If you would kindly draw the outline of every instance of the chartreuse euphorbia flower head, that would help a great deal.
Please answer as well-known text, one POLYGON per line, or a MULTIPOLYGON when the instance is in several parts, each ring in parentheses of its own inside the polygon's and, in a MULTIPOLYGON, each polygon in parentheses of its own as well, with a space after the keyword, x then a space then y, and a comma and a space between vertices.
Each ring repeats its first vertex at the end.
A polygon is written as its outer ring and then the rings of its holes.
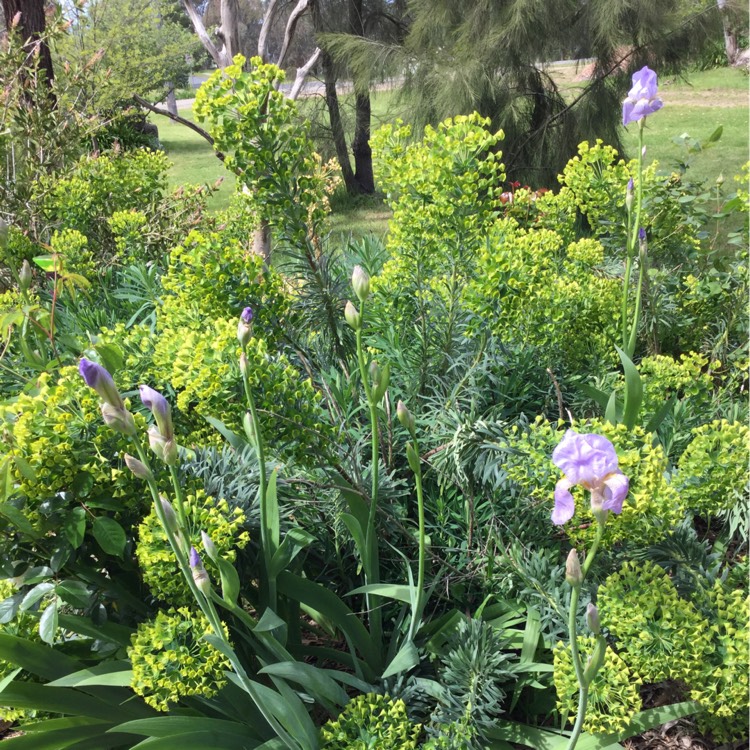
POLYGON ((569 429, 553 452, 552 459, 555 465, 562 470, 565 476, 557 482, 555 493, 555 502, 552 518, 553 524, 562 525, 572 518, 575 512, 575 502, 570 490, 575 484, 581 486, 591 492, 591 503, 592 511, 598 520, 603 521, 609 511, 619 514, 628 491, 629 479, 618 469, 618 458, 613 445, 606 437, 594 434, 582 435, 569 429))

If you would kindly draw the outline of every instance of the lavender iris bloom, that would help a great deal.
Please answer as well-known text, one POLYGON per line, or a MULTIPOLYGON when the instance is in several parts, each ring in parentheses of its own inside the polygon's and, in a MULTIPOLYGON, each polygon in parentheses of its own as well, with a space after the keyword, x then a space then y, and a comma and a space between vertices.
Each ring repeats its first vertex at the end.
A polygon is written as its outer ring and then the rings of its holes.
POLYGON ((662 108, 663 103, 657 96, 657 74, 646 66, 632 76, 633 86, 623 104, 623 125, 638 121, 662 108))
POLYGON ((253 319, 253 312, 252 308, 248 306, 244 308, 241 314, 241 318, 242 322, 249 325, 253 319))
POLYGON ((238 329, 237 336, 243 351, 248 344, 252 335, 252 323, 254 315, 252 308, 248 306, 243 309, 238 322, 238 329))
POLYGON ((556 483, 555 502, 552 518, 553 524, 562 525, 572 518, 575 512, 574 499, 570 491, 572 486, 579 485, 591 492, 591 509, 598 516, 609 511, 619 514, 628 491, 629 481, 618 468, 618 458, 612 443, 605 437, 594 434, 581 435, 569 429, 553 452, 552 461, 566 475, 556 483))

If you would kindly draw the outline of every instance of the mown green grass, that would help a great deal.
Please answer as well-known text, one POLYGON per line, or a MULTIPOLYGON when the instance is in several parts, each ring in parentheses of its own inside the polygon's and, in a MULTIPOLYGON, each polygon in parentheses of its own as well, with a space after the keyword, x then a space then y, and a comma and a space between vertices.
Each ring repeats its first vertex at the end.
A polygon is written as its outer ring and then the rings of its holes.
MULTIPOLYGON (((664 108, 647 119, 646 130, 647 160, 657 160, 664 171, 674 170, 678 161, 689 161, 688 179, 713 182, 721 173, 729 185, 748 158, 748 77, 740 71, 732 69, 718 69, 691 73, 685 77, 660 81, 660 91, 665 103, 664 108), (683 147, 672 141, 684 133, 704 143, 720 124, 723 128, 722 137, 715 145, 696 155, 688 155, 683 147)), ((173 185, 211 183, 224 176, 224 183, 209 202, 209 210, 217 211, 227 207, 236 182, 215 156, 209 144, 196 133, 163 117, 151 116, 159 127, 161 141, 174 165, 169 175, 173 185)), ((331 229, 334 235, 352 235, 357 238, 369 233, 383 234, 387 229, 388 211, 381 201, 373 199, 358 201, 339 201, 335 206, 331 229)), ((376 91, 372 97, 373 129, 406 114, 405 105, 398 101, 398 91, 376 91)), ((638 126, 632 125, 624 131, 624 142, 630 154, 637 154, 638 126)), ((353 96, 345 93, 341 98, 342 110, 351 110, 353 96)), ((311 108, 313 102, 306 104, 303 99, 300 103, 303 111, 311 108)), ((180 112, 183 117, 193 119, 189 109, 180 112)))

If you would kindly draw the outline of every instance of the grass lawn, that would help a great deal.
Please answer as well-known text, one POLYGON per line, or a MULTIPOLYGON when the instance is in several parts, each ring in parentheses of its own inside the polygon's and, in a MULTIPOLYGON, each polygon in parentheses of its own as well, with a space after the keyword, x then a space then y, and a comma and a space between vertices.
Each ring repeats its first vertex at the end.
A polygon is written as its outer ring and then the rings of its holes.
MULTIPOLYGON (((678 160, 691 162, 687 178, 714 181, 720 173, 725 177, 727 190, 732 190, 732 179, 748 159, 748 76, 733 68, 690 73, 686 77, 659 82, 664 108, 647 119, 646 134, 648 159, 658 161, 664 171, 673 171, 678 160), (685 133, 703 143, 721 124, 724 132, 718 143, 700 153, 689 156, 683 146, 674 143, 673 139, 685 133)), ((224 168, 207 142, 194 132, 163 117, 151 116, 158 126, 162 143, 174 165, 170 173, 171 182, 175 186, 188 183, 213 183, 222 176, 225 181, 209 203, 209 210, 218 211, 227 206, 234 188, 234 178, 224 168)), ((357 238, 369 233, 385 234, 390 213, 378 199, 344 202, 334 210, 331 227, 333 234, 352 235, 357 238)), ((373 128, 405 114, 404 105, 398 103, 397 91, 376 91, 372 98, 373 128)), ((575 69, 571 66, 555 72, 565 87, 572 90, 583 85, 575 80, 575 69)), ((624 141, 631 155, 637 152, 637 125, 632 125, 626 130, 624 141)), ((352 95, 342 95, 342 108, 346 109, 352 95)), ((183 117, 192 119, 192 112, 188 109, 180 111, 183 117)))

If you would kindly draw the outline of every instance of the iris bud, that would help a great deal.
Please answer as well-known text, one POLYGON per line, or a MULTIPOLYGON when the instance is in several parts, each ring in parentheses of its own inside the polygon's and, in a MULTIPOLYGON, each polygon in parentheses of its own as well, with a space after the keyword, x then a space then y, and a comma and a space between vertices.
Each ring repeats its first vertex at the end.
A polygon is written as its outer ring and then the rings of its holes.
POLYGON ((153 414, 160 433, 167 440, 174 438, 174 431, 171 416, 171 408, 166 398, 153 388, 142 384, 139 388, 141 401, 153 414))
POLYGON ((630 178, 628 182, 627 187, 625 202, 626 208, 629 213, 631 211, 634 198, 634 183, 633 178, 630 178))
POLYGON ((243 377, 246 377, 248 373, 249 364, 246 356, 244 352, 242 352, 239 359, 239 365, 240 371, 243 377))
POLYGON ((409 411, 403 401, 399 400, 397 407, 397 417, 401 424, 413 437, 415 433, 415 421, 413 416, 409 411))
POLYGON ((607 644, 606 640, 603 636, 599 635, 591 655, 587 661, 587 664, 584 670, 583 680, 586 685, 590 685, 598 672, 604 664, 605 660, 607 644))
POLYGON ((201 533, 201 538, 203 547, 206 553, 211 560, 215 562, 218 556, 218 551, 214 543, 210 537, 206 532, 202 530, 201 533))
POLYGON ((172 466, 176 464, 178 457, 178 446, 173 438, 167 439, 161 434, 156 426, 152 425, 148 430, 148 436, 150 448, 158 458, 166 464, 172 466))
POLYGON ((129 436, 134 436, 136 433, 135 423, 132 414, 123 407, 119 408, 108 403, 101 404, 102 417, 105 424, 114 430, 129 436))
POLYGON ((32 280, 32 270, 28 260, 24 259, 22 266, 19 273, 19 285, 22 292, 26 292, 30 287, 32 280))
POLYGON ((359 313, 351 301, 347 301, 344 312, 344 317, 349 326, 356 331, 361 327, 361 318, 359 313))
POLYGON ((370 280, 369 276, 360 265, 356 265, 353 270, 352 277, 352 286, 356 295, 361 302, 365 301, 369 295, 370 291, 370 280))
POLYGON ((124 409, 124 403, 119 393, 112 377, 106 369, 100 365, 85 358, 81 358, 79 365, 79 372, 87 385, 96 391, 104 402, 117 409, 124 409))
POLYGON ((129 454, 125 454, 124 459, 127 466, 136 477, 146 480, 150 480, 153 479, 153 475, 146 465, 136 458, 129 454))
POLYGON ((160 495, 159 500, 162 510, 165 522, 167 526, 173 533, 177 533, 179 530, 179 523, 175 512, 170 502, 162 495, 160 495))
POLYGON ((0 248, 3 249, 7 246, 9 232, 9 228, 7 223, 0 217, 0 248))
POLYGON ((205 596, 209 596, 211 588, 210 580, 201 560, 200 556, 197 552, 194 547, 191 547, 189 555, 189 561, 192 573, 193 579, 197 587, 205 596))
POLYGON ((252 336, 252 327, 253 313, 252 308, 248 306, 242 312, 239 319, 237 336, 240 344, 244 350, 252 336))
POLYGON ((592 603, 587 604, 586 619, 588 627, 595 635, 599 635, 601 632, 601 626, 597 607, 592 603))
POLYGON ((566 572, 565 577, 568 584, 574 587, 578 587, 582 584, 583 576, 576 548, 571 550, 566 561, 566 572))

